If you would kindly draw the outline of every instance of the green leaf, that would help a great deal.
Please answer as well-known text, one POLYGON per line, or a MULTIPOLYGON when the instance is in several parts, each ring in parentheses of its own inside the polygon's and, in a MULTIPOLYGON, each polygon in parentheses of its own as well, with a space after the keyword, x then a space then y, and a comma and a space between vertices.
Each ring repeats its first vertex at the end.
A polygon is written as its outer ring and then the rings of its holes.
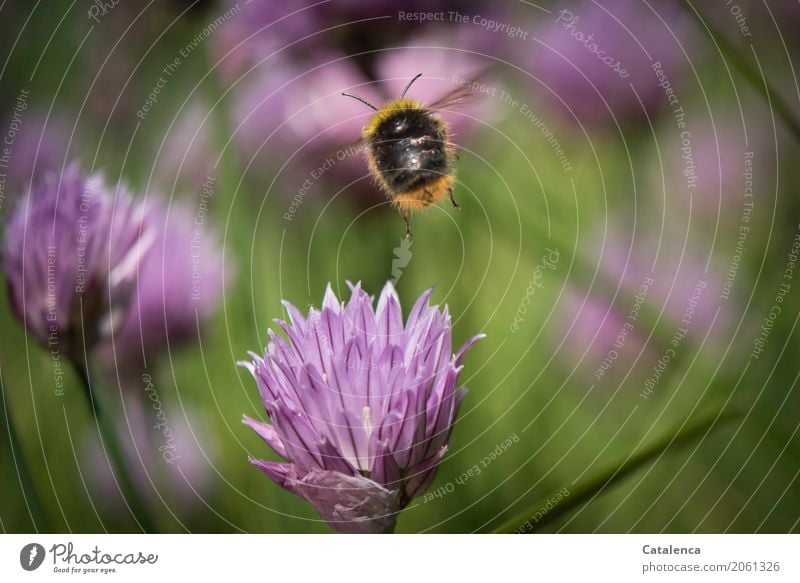
POLYGON ((740 416, 739 411, 727 412, 715 411, 701 415, 691 422, 684 422, 681 426, 669 432, 662 438, 636 452, 629 455, 626 459, 592 478, 570 489, 567 496, 560 495, 561 490, 547 497, 503 524, 492 532, 499 533, 530 533, 561 517, 570 511, 579 507, 601 493, 608 487, 618 482, 633 472, 668 450, 687 445, 699 437, 703 438, 716 428, 720 427, 725 423, 740 416), (553 498, 558 498, 558 503, 553 503, 553 498))

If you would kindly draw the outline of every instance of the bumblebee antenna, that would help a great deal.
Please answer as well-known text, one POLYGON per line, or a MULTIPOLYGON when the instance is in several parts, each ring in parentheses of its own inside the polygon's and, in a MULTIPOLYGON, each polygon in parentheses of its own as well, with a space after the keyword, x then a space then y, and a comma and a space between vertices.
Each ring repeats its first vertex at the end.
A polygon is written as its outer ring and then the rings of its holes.
POLYGON ((378 111, 378 110, 375 106, 365 99, 359 96, 350 93, 344 92, 341 95, 353 98, 363 103, 372 109, 376 111, 378 111))
POLYGON ((402 99, 406 94, 412 85, 418 78, 422 76, 422 72, 418 74, 414 77, 411 80, 405 88, 400 97, 402 99))

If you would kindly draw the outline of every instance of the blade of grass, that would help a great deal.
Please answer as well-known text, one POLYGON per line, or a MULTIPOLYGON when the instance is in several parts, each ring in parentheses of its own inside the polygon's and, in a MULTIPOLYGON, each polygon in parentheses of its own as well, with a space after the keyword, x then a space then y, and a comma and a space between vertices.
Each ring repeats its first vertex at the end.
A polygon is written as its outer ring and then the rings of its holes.
POLYGON ((561 491, 547 497, 494 530, 495 533, 523 533, 532 532, 557 519, 587 502, 592 498, 668 450, 687 445, 700 436, 704 436, 713 429, 739 416, 739 412, 727 412, 713 411, 699 417, 681 429, 668 432, 664 437, 630 455, 620 464, 616 464, 592 478, 570 489, 568 496, 562 496, 560 503, 554 505, 552 501, 561 491), (549 503, 551 507, 542 513, 549 503))
POLYGON ((35 532, 52 532, 45 512, 33 480, 12 419, 6 403, 4 384, 0 372, 0 420, 5 422, 11 452, 12 460, 25 504, 35 532))
POLYGON ((726 38, 709 19, 703 17, 702 13, 696 8, 691 0, 683 0, 682 4, 686 10, 695 20, 700 28, 704 30, 722 53, 734 66, 754 87, 765 99, 792 132, 799 141, 800 139, 800 123, 792 110, 781 96, 772 86, 726 38))

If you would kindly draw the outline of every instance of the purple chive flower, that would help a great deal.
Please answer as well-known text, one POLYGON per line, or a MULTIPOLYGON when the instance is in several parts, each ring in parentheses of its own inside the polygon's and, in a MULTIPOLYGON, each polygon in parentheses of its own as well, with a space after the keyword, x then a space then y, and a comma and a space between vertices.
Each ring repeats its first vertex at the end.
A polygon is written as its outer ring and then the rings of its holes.
POLYGON ((71 165, 61 174, 50 173, 20 201, 7 226, 2 258, 10 292, 10 301, 15 314, 37 341, 60 351, 73 360, 82 357, 83 343, 90 349, 123 321, 141 257, 152 243, 155 233, 147 225, 147 209, 133 200, 125 188, 108 189, 101 175, 83 176, 76 165, 71 165))
POLYGON ((399 300, 391 283, 386 284, 377 303, 359 285, 351 286, 350 302, 340 302, 328 286, 321 310, 311 309, 306 319, 292 304, 284 303, 291 322, 277 321, 289 339, 271 333, 264 358, 251 353, 252 362, 242 363, 255 378, 272 424, 244 419, 288 463, 260 460, 251 461, 280 486, 309 501, 332 527, 341 532, 392 532, 399 511, 428 487, 447 448, 450 433, 465 390, 456 387, 465 352, 481 335, 470 338, 455 356, 451 351, 451 325, 448 310, 429 306, 430 289, 417 300, 404 326, 399 300))

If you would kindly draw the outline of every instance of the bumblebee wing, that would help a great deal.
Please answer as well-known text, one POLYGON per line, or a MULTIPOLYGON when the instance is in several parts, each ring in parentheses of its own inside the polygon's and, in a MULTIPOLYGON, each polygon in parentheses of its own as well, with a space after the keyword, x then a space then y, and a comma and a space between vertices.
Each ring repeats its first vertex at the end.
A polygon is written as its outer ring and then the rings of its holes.
POLYGON ((486 78, 491 68, 485 68, 467 81, 435 102, 427 106, 429 109, 436 110, 450 109, 464 106, 482 99, 486 97, 486 93, 476 90, 482 80, 486 78))
POLYGON ((472 90, 468 87, 459 87, 435 102, 425 107, 432 110, 446 110, 465 106, 480 99, 480 94, 472 90))

